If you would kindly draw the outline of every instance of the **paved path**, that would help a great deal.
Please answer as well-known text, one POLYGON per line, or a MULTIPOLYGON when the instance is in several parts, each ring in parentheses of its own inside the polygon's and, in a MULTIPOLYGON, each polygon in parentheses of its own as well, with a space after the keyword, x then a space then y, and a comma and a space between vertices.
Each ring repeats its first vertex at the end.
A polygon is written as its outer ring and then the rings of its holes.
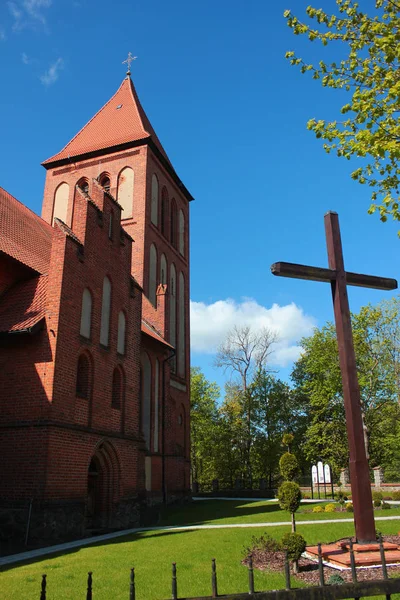
MULTIPOLYGON (((125 530, 78 540, 48 547, 29 551, 0 558, 0 567, 15 564, 22 561, 34 559, 57 553, 75 549, 100 542, 114 539, 136 533, 151 531, 184 531, 208 529, 222 529, 245 528, 270 527, 291 525, 291 521, 285 522, 269 522, 238 524, 195 525, 175 526, 162 526, 138 528, 134 528, 125 530)), ((306 525, 333 523, 353 523, 353 518, 344 518, 340 519, 310 520, 297 521, 297 526, 306 525)), ((375 521, 400 520, 400 516, 388 516, 386 517, 375 517, 375 521)))

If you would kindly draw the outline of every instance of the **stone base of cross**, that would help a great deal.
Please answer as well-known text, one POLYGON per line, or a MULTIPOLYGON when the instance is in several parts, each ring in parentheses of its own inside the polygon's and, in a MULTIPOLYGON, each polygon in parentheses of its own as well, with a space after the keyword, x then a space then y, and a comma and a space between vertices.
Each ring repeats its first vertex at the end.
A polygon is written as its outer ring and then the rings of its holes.
POLYGON ((347 291, 347 285, 351 285, 386 290, 397 289, 397 280, 345 272, 338 216, 336 212, 329 212, 324 216, 329 265, 328 269, 283 262, 275 263, 270 267, 273 275, 316 281, 327 282, 331 284, 342 381, 349 451, 349 466, 356 536, 358 543, 376 542, 376 536, 368 462, 366 454, 360 394, 358 382, 350 313, 347 291))

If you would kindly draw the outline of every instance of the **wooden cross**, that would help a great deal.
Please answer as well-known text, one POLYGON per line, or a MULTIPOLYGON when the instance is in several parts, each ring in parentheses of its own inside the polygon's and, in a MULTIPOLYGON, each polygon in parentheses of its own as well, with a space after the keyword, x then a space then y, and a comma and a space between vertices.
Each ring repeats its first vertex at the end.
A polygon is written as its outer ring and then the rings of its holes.
POLYGON ((131 64, 135 59, 136 61, 137 57, 132 55, 130 51, 128 54, 128 58, 122 62, 122 64, 126 64, 128 65, 128 69, 126 74, 129 75, 131 74, 131 64))
POLYGON ((352 333, 351 319, 346 285, 350 285, 387 290, 397 289, 397 280, 345 272, 338 216, 336 212, 329 212, 324 216, 329 265, 328 269, 282 262, 275 263, 270 267, 273 274, 279 276, 331 283, 341 372, 349 449, 349 465, 356 535, 358 542, 376 542, 376 537, 369 470, 365 447, 361 403, 352 333))

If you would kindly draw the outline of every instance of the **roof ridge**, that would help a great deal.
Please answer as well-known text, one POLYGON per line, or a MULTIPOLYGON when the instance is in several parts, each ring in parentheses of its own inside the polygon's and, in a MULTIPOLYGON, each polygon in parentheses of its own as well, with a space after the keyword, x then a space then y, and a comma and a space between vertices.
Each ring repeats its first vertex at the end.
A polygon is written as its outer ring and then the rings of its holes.
POLYGON ((140 113, 139 106, 143 109, 140 102, 133 83, 131 77, 128 75, 125 80, 128 80, 129 89, 132 97, 133 103, 144 132, 150 137, 151 137, 151 133, 147 131, 147 130, 144 125, 142 116, 140 113))

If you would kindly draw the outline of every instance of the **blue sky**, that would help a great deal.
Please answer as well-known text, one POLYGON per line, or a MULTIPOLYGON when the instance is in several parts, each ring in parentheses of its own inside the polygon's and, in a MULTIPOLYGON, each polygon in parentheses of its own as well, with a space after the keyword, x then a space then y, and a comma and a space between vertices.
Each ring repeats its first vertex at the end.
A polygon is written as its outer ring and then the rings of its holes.
MULTIPOLYGON (((3 0, 0 7, 0 39, 1 113, 0 184, 36 212, 40 212, 45 173, 40 163, 61 149, 117 89, 126 72, 122 62, 130 51, 139 58, 132 65, 132 76, 143 105, 181 179, 196 199, 191 206, 191 291, 193 322, 193 364, 201 366, 208 377, 222 384, 225 376, 212 367, 214 348, 233 324, 269 325, 280 332, 282 341, 273 359, 274 368, 287 378, 299 338, 333 317, 329 285, 275 278, 270 273, 270 264, 279 260, 326 266, 323 214, 329 209, 339 212, 347 270, 397 278, 400 242, 396 234, 399 227, 368 215, 369 189, 349 180, 357 161, 348 162, 325 154, 320 143, 305 127, 309 117, 337 119, 345 95, 322 87, 284 60, 285 51, 294 49, 310 61, 329 58, 332 51, 292 35, 282 15, 288 7, 301 16, 310 0, 249 1, 223 0, 192 3, 181 0, 113 0, 3 0)), ((349 294, 352 309, 390 297, 390 293, 352 288, 349 294)), ((320 0, 318 6, 334 10, 335 0, 320 0)), ((373 0, 364 0, 363 7, 372 8, 373 0)))

